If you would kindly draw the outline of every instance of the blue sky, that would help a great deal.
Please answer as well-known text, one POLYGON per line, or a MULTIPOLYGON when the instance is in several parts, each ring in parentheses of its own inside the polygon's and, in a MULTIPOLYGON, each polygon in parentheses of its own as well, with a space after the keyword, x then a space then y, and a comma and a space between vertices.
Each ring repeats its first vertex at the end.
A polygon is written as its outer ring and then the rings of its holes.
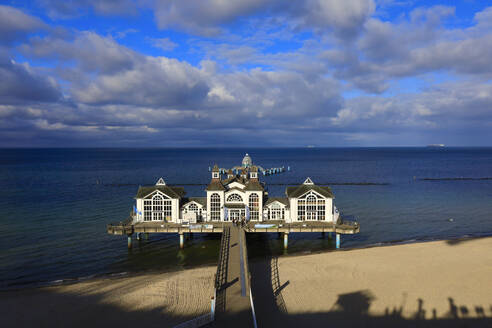
POLYGON ((32 1, 3 1, 0 6, 0 147, 101 147, 300 146, 418 146, 434 143, 443 143, 452 146, 492 146, 492 8, 484 1, 307 0, 303 1, 261 0, 238 1, 206 0, 155 1, 151 0, 36 0, 32 1))

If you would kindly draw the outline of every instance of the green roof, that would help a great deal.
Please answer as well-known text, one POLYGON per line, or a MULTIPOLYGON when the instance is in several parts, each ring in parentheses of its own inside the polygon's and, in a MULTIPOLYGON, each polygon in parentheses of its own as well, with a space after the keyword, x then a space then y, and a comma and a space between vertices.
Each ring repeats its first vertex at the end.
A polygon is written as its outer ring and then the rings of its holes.
POLYGON ((185 191, 183 187, 179 187, 163 185, 155 185, 153 186, 140 186, 137 192, 136 198, 143 198, 148 195, 157 190, 172 198, 180 198, 184 196, 185 195, 185 191))
POLYGON ((303 184, 298 186, 292 187, 287 187, 286 190, 286 194, 288 198, 297 198, 308 192, 312 190, 325 197, 330 198, 335 198, 330 188, 326 186, 320 186, 307 184, 303 184))

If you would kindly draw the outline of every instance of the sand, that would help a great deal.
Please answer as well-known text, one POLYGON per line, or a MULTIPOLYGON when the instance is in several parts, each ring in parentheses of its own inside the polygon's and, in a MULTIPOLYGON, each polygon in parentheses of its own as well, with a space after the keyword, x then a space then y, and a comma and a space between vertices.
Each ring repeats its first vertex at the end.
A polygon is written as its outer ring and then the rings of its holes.
POLYGON ((149 273, 131 277, 98 279, 72 284, 16 291, 0 292, 0 327, 140 327, 170 327, 210 311, 210 299, 213 294, 213 277, 217 267, 213 266, 168 273, 149 273))
MULTIPOLYGON (((447 327, 492 327, 492 237, 457 241, 442 241, 333 252, 250 261, 250 267, 253 276, 252 287, 259 327, 447 327)), ((170 273, 148 274, 114 279, 99 279, 68 285, 0 293, 0 327, 170 327, 208 312, 213 288, 212 280, 216 267, 205 267, 170 273)))
MULTIPOLYGON (((280 324, 284 326, 304 326, 332 324, 336 327, 345 323, 349 326, 375 327, 386 326, 426 326, 492 327, 492 238, 481 238, 458 241, 441 241, 342 251, 300 256, 282 257, 278 258, 278 269, 279 281, 271 290, 280 290, 280 294, 275 301, 277 308, 284 311, 272 310, 271 305, 265 301, 267 293, 257 298, 256 304, 259 321, 267 325, 280 324)), ((256 263, 256 274, 270 270, 273 276, 276 270, 274 260, 268 263, 256 263)), ((259 296, 267 285, 257 286, 256 291, 259 296)))

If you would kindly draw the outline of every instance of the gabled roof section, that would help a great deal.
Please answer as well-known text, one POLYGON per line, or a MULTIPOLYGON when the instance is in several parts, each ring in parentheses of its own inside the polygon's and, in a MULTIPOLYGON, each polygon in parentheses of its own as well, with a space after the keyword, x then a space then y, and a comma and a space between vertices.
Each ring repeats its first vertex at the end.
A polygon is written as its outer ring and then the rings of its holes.
POLYGON ((241 184, 244 186, 246 185, 248 180, 243 178, 243 177, 238 176, 234 176, 230 178, 228 178, 222 181, 222 184, 225 186, 231 184, 231 183, 236 182, 241 184))
POLYGON ((307 177, 305 181, 302 183, 305 185, 314 185, 314 184, 310 177, 307 177))
POLYGON ((226 194, 230 192, 238 192, 243 193, 244 191, 244 190, 238 187, 232 187, 228 189, 226 193, 226 194))
POLYGON ((156 182, 156 186, 165 186, 166 184, 162 177, 156 182))
POLYGON ((206 191, 222 191, 226 190, 222 183, 219 179, 212 179, 209 185, 207 186, 206 191))
POLYGON ((289 205, 289 202, 287 198, 283 197, 269 197, 265 204, 265 206, 267 206, 275 202, 279 202, 287 206, 289 205))
POLYGON ((261 184, 257 179, 251 179, 246 185, 247 186, 243 189, 245 190, 252 191, 264 191, 264 187, 261 184))
POLYGON ((191 197, 187 198, 183 198, 182 201, 182 206, 184 206, 192 202, 195 202, 199 204, 205 208, 206 208, 207 201, 206 197, 191 197))
POLYGON ((301 184, 303 185, 292 187, 287 187, 286 190, 286 196, 289 198, 297 198, 312 190, 327 198, 335 198, 330 188, 326 186, 319 186, 312 184, 313 185, 307 184, 301 184))
POLYGON ((136 198, 143 198, 147 196, 157 190, 161 192, 171 198, 179 199, 183 197, 185 195, 185 191, 183 187, 172 186, 162 185, 157 185, 153 186, 140 186, 137 192, 136 198))

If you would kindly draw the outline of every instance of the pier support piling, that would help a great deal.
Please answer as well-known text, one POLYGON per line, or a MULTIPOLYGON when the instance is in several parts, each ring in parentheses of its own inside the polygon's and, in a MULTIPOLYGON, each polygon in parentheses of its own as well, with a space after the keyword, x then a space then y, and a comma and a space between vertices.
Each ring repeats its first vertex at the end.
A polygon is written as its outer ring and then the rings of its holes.
POLYGON ((284 249, 287 249, 288 247, 288 233, 286 232, 284 232, 284 249))
POLYGON ((341 239, 341 235, 338 233, 336 233, 336 249, 339 249, 340 247, 341 239))
POLYGON ((132 236, 130 235, 128 235, 128 249, 131 249, 132 247, 132 236))
POLYGON ((180 244, 180 248, 183 249, 184 247, 184 235, 183 233, 179 233, 180 244))

